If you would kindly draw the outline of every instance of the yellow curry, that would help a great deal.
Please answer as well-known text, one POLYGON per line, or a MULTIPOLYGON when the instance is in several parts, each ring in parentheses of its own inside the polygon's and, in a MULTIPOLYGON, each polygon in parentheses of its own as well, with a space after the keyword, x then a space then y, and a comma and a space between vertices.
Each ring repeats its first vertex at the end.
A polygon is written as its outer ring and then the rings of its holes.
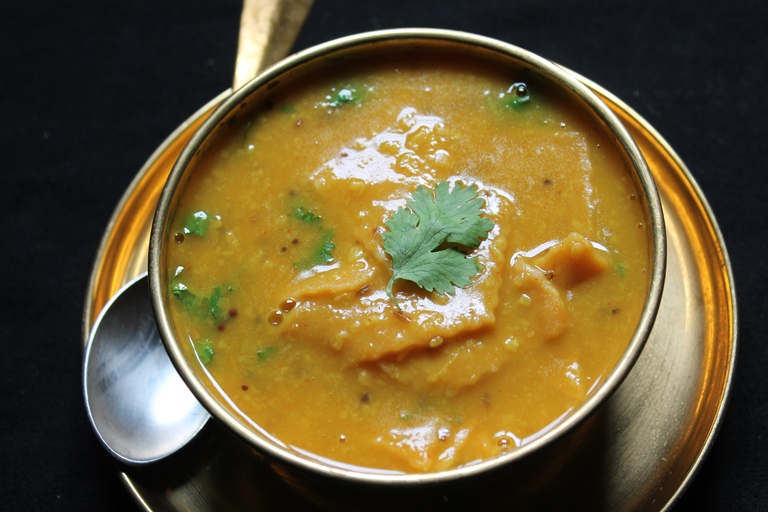
MULTIPOLYGON (((166 261, 174 325, 197 369, 211 378, 235 409, 253 425, 301 453, 337 464, 404 472, 434 471, 470 464, 519 447, 545 432, 583 402, 622 356, 643 309, 649 278, 648 228, 628 168, 601 130, 531 77, 465 60, 415 56, 391 58, 345 71, 332 71, 318 80, 283 89, 226 128, 200 160, 174 212, 166 261), (405 243, 406 233, 392 231, 396 212, 414 216, 421 196, 437 202, 440 186, 444 193, 466 192, 479 201, 483 231, 473 247, 442 240, 436 250, 451 250, 474 265, 462 283, 451 281, 440 294, 407 277, 393 281, 393 258, 382 242, 405 243)), ((414 221, 410 243, 421 248, 424 227, 414 221)), ((425 267, 440 274, 439 262, 425 267)))

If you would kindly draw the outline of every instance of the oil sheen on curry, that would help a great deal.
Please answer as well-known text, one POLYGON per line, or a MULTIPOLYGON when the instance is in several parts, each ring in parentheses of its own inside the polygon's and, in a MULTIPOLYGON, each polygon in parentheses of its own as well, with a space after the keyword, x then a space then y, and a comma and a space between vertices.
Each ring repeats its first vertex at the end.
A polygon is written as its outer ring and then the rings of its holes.
POLYGON ((598 129, 530 77, 461 60, 411 57, 361 66, 273 94, 248 116, 239 116, 204 154, 186 185, 173 217, 166 259, 174 325, 194 366, 250 425, 303 454, 337 464, 408 473, 435 471, 471 464, 517 448, 549 430, 583 402, 618 361, 631 338, 643 307, 649 279, 648 227, 628 167, 598 129))

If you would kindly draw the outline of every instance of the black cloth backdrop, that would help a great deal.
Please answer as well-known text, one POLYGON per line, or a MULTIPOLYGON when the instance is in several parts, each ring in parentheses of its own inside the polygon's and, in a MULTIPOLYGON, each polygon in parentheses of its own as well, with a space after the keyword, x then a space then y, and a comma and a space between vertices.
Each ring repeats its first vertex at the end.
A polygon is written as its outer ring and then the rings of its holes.
MULTIPOLYGON (((18 511, 134 511, 139 509, 119 482, 112 463, 95 438, 86 419, 81 390, 81 319, 86 285, 100 238, 119 198, 145 160, 177 125, 229 86, 234 68, 240 5, 236 0, 95 1, 69 2, 42 0, 35 2, 3 2, 0 8, 0 103, 5 125, 0 130, 0 216, 2 229, 0 379, 3 396, 0 421, 0 509, 18 511)), ((732 261, 739 298, 740 331, 738 367, 728 411, 712 451, 675 510, 715 511, 768 509, 766 418, 768 350, 765 338, 768 235, 766 227, 766 73, 768 4, 757 0, 723 0, 618 2, 614 0, 420 1, 317 0, 295 47, 299 49, 339 36, 381 28, 425 26, 467 30, 511 42, 571 68, 615 93, 655 126, 688 165, 717 216, 732 261)))

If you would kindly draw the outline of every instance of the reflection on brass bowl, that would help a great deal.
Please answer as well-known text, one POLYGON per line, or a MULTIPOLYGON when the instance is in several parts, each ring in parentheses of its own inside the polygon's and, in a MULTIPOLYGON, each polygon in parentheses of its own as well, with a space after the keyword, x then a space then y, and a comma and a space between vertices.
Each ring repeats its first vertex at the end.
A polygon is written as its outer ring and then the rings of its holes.
POLYGON ((662 210, 653 180, 636 144, 610 110, 573 75, 550 62, 511 45, 475 35, 442 30, 404 29, 369 33, 337 40, 303 51, 275 65, 232 94, 203 124, 180 156, 162 192, 151 233, 149 270, 153 305, 165 347, 189 387, 210 413, 289 483, 320 505, 336 509, 479 509, 524 502, 526 494, 550 479, 589 429, 590 419, 630 372, 651 330, 661 296, 666 258, 662 210))

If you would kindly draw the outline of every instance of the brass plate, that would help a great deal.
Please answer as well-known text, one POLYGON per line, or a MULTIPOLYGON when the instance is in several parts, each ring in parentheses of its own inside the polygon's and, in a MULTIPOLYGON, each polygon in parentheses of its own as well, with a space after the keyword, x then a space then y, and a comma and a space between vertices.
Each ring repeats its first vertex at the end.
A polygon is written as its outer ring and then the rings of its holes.
MULTIPOLYGON (((688 485, 715 438, 729 394, 736 354, 736 306, 731 267, 719 229, 706 201, 685 165, 655 130, 625 104, 596 85, 582 78, 618 115, 638 143, 656 180, 664 210, 668 241, 668 262, 666 280, 659 314, 643 354, 623 385, 600 412, 578 452, 562 471, 535 496, 525 497, 538 508, 544 505, 565 506, 577 502, 588 510, 663 510, 672 505, 688 485)), ((211 422, 194 442, 179 454, 150 468, 116 467, 120 478, 139 505, 149 512, 170 511, 243 510, 271 511, 312 508, 286 486, 217 423, 211 422)), ((96 258, 87 293, 83 321, 83 348, 91 327, 103 306, 123 285, 146 270, 149 230, 159 193, 180 150, 214 107, 227 95, 226 91, 180 126, 147 161, 121 199, 106 230, 96 258)))

